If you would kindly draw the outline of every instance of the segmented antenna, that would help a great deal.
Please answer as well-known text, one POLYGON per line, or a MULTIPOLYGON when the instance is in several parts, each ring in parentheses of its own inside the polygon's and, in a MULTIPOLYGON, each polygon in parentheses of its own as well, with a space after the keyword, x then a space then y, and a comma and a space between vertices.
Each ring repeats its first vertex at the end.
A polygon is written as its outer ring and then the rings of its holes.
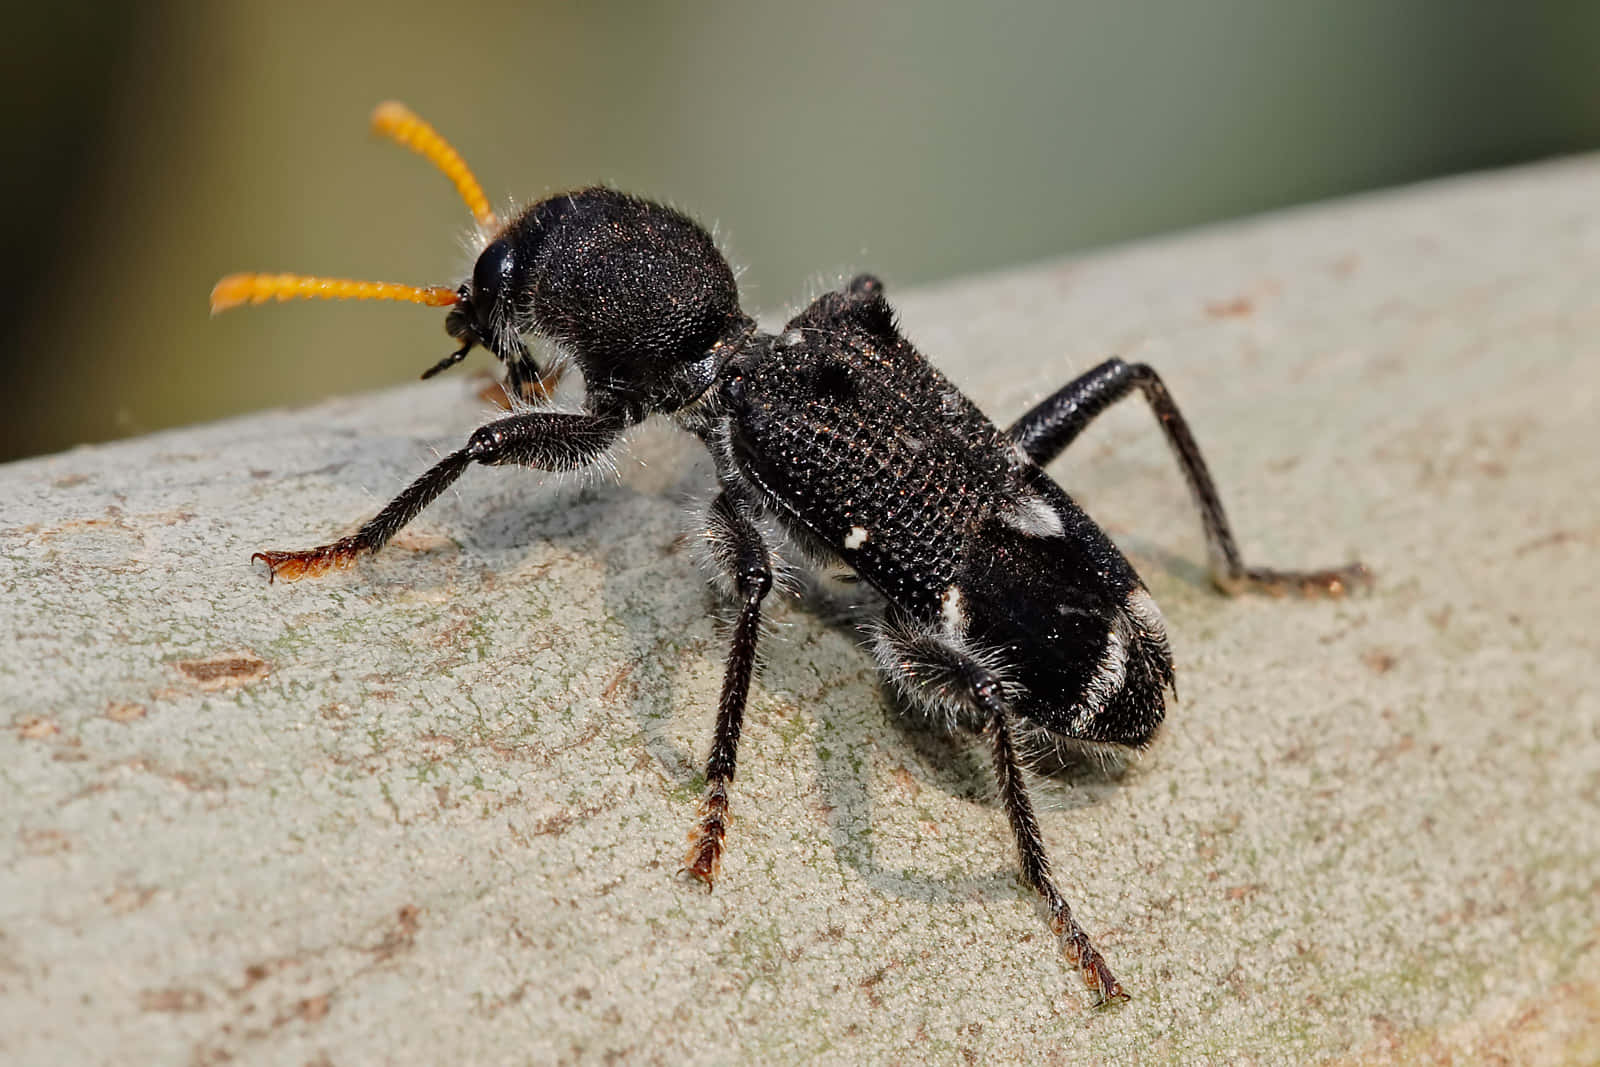
POLYGON ((296 299, 361 300, 384 300, 410 302, 435 307, 449 306, 458 302, 457 291, 447 287, 419 287, 396 283, 367 281, 288 274, 239 273, 226 276, 213 287, 210 300, 213 313, 242 305, 296 299))
POLYGON ((432 126, 400 102, 388 101, 380 104, 374 111, 371 120, 374 131, 419 154, 434 164, 454 185, 474 217, 479 227, 485 230, 498 229, 499 222, 475 176, 459 154, 432 126))
MULTIPOLYGON (((405 284, 287 274, 238 273, 222 278, 210 293, 212 313, 243 305, 295 299, 382 300, 409 302, 435 307, 451 306, 459 301, 455 290, 445 287, 419 287, 405 284)), ((373 130, 425 157, 452 181, 480 228, 492 231, 500 226, 479 183, 455 149, 436 132, 433 127, 402 104, 391 101, 378 105, 372 116, 373 130)))

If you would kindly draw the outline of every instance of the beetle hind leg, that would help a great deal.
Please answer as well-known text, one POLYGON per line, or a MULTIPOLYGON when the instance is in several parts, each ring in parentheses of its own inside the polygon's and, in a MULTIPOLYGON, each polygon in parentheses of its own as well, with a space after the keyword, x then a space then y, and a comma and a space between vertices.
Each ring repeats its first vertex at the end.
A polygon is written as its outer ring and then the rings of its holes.
POLYGON ((958 637, 938 632, 917 633, 914 628, 891 619, 880 626, 875 637, 879 662, 893 683, 913 702, 941 713, 952 725, 962 725, 981 732, 989 741, 999 795, 1014 835, 1024 880, 1038 893, 1046 907, 1064 956, 1080 973, 1097 1000, 1097 1006, 1129 999, 1105 960, 1077 920, 1056 885, 1025 781, 1016 735, 1018 719, 1007 694, 1002 668, 972 650, 958 637))

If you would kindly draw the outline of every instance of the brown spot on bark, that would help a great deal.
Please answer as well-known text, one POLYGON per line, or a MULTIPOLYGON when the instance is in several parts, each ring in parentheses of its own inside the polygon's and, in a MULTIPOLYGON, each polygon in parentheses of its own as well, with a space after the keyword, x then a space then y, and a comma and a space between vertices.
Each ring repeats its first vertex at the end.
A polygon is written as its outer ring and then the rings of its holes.
POLYGON ((1388 651, 1380 649, 1370 649, 1361 655, 1362 662, 1373 672, 1380 675, 1388 673, 1397 664, 1397 657, 1388 651))
POLYGON ((389 959, 402 952, 407 951, 414 946, 415 937, 420 929, 420 909, 414 905, 407 905, 400 908, 396 916, 395 925, 371 951, 380 961, 389 959))
POLYGON ((60 733, 59 728, 53 720, 43 716, 26 716, 16 723, 21 738, 34 740, 47 738, 60 733))
POLYGON ((268 663, 252 653, 222 654, 204 659, 179 661, 174 664, 178 671, 207 691, 239 687, 265 678, 271 669, 268 663))
POLYGON ((1512 553, 1519 557, 1539 550, 1593 539, 1593 533, 1586 534, 1582 531, 1568 530, 1563 529, 1554 531, 1519 545, 1512 553))
POLYGON ((34 856, 47 856, 69 851, 71 847, 71 841, 63 831, 51 829, 24 829, 18 834, 25 853, 34 856))
POLYGON ((113 506, 106 509, 107 518, 76 519, 53 525, 34 523, 25 525, 18 531, 6 531, 36 536, 39 540, 50 540, 66 535, 75 535, 87 532, 98 532, 104 530, 112 530, 129 533, 137 533, 121 516, 121 509, 113 506))
POLYGON ((132 722, 146 716, 148 711, 145 705, 127 702, 117 702, 113 701, 107 706, 106 717, 116 722, 123 723, 132 722))
POLYGON ((105 897, 105 904, 114 914, 122 915, 130 913, 142 907, 151 900, 157 891, 154 887, 118 885, 105 897))
POLYGON ((534 824, 531 832, 535 836, 559 836, 569 828, 575 820, 575 816, 569 811, 563 811, 540 820, 534 824))
POLYGON ((616 695, 626 682, 632 672, 632 664, 623 666, 601 693, 602 699, 609 703, 616 695))
POLYGON ((201 991, 192 989, 170 988, 169 989, 145 990, 140 993, 140 1006, 143 1011, 177 1013, 199 1011, 206 1007, 207 999, 201 991))
POLYGON ((1240 296, 1228 300, 1212 302, 1207 305, 1206 311, 1209 316, 1216 318, 1242 317, 1252 314, 1255 309, 1254 301, 1250 298, 1245 296, 1240 296))
POLYGON ((883 1000, 876 988, 890 972, 900 966, 899 961, 893 961, 880 967, 875 971, 858 982, 858 987, 862 990, 871 1006, 877 1008, 883 1006, 883 1000))
POLYGON ((318 1022, 327 1015, 329 1008, 329 998, 325 993, 300 1000, 297 1005, 297 1014, 307 1022, 318 1022))

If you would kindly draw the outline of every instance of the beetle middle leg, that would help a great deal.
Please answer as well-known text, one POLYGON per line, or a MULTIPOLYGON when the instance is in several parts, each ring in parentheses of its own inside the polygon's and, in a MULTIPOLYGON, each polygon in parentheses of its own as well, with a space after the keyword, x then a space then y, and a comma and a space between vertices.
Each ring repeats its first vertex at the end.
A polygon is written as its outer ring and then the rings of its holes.
POLYGON ((1142 392, 1158 420, 1201 512, 1214 583, 1225 592, 1233 593, 1253 589, 1279 595, 1286 593, 1339 595, 1371 581, 1371 572, 1359 562, 1326 569, 1295 571, 1252 567, 1244 565, 1215 485, 1191 431, 1160 377, 1146 364, 1130 364, 1114 357, 1076 378, 1015 421, 1005 432, 1038 466, 1045 466, 1060 454, 1095 417, 1136 388, 1142 392))
POLYGON ((735 772, 737 750, 758 641, 760 606, 773 584, 770 551, 747 513, 726 490, 711 505, 705 534, 717 564, 732 583, 739 606, 725 672, 713 742, 705 771, 706 785, 701 821, 690 835, 690 844, 682 870, 711 887, 719 874, 729 810, 728 789, 735 772))
POLYGON ((1024 880, 1040 895, 1050 914, 1050 922, 1067 960, 1077 968, 1101 1005, 1129 998, 1075 917, 1056 884, 1024 779, 1013 727, 1016 718, 1006 694, 1001 671, 982 662, 960 640, 890 621, 880 626, 876 634, 878 660, 897 687, 914 703, 947 712, 951 725, 961 725, 981 732, 989 740, 999 794, 1015 837, 1024 880))
POLYGON ((256 552, 251 559, 266 562, 271 579, 295 580, 351 565, 360 555, 377 551, 460 477, 467 467, 475 463, 488 465, 517 464, 550 471, 573 470, 593 462, 613 444, 623 427, 621 419, 607 415, 538 412, 510 416, 485 424, 472 434, 466 446, 445 457, 414 481, 354 534, 308 550, 256 552))

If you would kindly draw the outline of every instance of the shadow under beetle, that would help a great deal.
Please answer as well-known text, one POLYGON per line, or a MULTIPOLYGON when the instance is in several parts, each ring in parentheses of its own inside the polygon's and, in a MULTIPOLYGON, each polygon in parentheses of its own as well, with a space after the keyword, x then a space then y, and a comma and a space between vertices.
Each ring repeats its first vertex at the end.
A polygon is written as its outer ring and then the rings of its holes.
POLYGON ((427 157, 451 178, 472 211, 485 243, 469 278, 454 289, 280 275, 230 275, 212 291, 212 309, 300 297, 395 299, 449 307, 445 329, 460 347, 422 375, 429 378, 481 345, 505 363, 513 413, 480 427, 352 535, 310 550, 257 552, 274 578, 295 579, 343 566, 381 547, 474 463, 570 471, 600 460, 626 429, 652 415, 666 414, 705 443, 714 461, 719 491, 709 508, 703 535, 715 568, 731 587, 738 606, 708 764, 706 793, 683 868, 709 887, 719 875, 740 731, 755 657, 761 605, 773 586, 774 554, 758 523, 767 516, 816 564, 844 563, 880 593, 887 606, 869 631, 881 671, 907 700, 945 723, 985 735, 1026 880, 1042 897, 1063 951, 1102 1003, 1127 997, 1054 883, 1019 761, 1023 735, 1081 745, 1144 746, 1159 726, 1174 673, 1162 616, 1128 560, 1043 469, 1105 408, 1137 390, 1153 408, 1200 508, 1215 580, 1223 589, 1339 594, 1369 577, 1361 565, 1288 573, 1244 566, 1197 444, 1160 379, 1150 367, 1111 359, 1067 384, 1002 431, 901 336, 879 280, 866 274, 817 299, 775 335, 762 332, 739 305, 735 277, 706 230, 680 212, 606 188, 589 188, 541 201, 501 222, 458 154, 427 124, 398 104, 384 104, 372 117, 378 131, 427 157), (583 413, 529 410, 554 384, 522 339, 540 335, 569 354, 585 381, 583 413))

